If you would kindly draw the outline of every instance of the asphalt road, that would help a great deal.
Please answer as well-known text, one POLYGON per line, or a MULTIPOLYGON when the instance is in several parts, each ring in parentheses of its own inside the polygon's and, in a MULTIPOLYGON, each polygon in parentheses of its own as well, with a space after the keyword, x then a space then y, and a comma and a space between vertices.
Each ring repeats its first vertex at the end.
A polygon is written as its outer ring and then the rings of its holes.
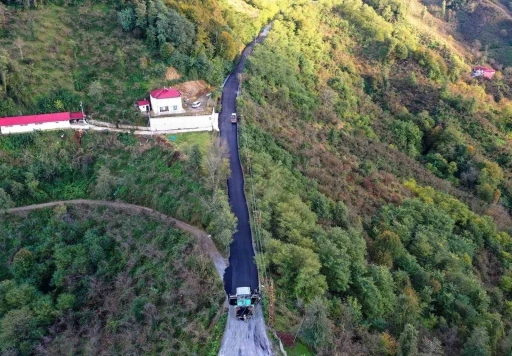
POLYGON ((257 267, 254 261, 254 253, 252 236, 250 226, 248 207, 244 191, 244 179, 238 151, 238 144, 237 125, 230 122, 231 113, 236 112, 236 101, 239 84, 238 74, 242 72, 247 58, 251 53, 255 44, 263 41, 268 33, 268 27, 259 36, 245 48, 240 61, 225 83, 222 96, 222 111, 219 116, 219 122, 221 138, 225 139, 228 143, 229 148, 231 176, 228 180, 228 193, 232 210, 238 219, 237 231, 234 235, 230 250, 229 265, 224 274, 224 284, 226 293, 235 294, 237 287, 250 287, 252 291, 259 288, 257 267))

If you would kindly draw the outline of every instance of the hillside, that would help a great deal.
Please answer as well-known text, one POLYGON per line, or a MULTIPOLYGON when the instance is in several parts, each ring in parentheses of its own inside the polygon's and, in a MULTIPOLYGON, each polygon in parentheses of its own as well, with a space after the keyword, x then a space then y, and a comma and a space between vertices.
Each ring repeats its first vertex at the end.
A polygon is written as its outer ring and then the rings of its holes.
POLYGON ((511 321, 509 280, 512 246, 510 145, 509 69, 498 74, 493 81, 470 79, 470 68, 478 60, 455 23, 441 24, 430 14, 415 13, 420 4, 395 1, 341 1, 297 2, 277 15, 268 39, 249 58, 239 110, 243 116, 241 143, 246 168, 248 192, 254 195, 253 205, 257 235, 264 253, 258 260, 261 271, 275 280, 275 329, 291 336, 297 333, 318 354, 440 355, 445 354, 483 355, 510 354, 511 321))
POLYGON ((119 213, 108 209, 59 206, 55 208, 31 213, 27 216, 5 216, 0 219, 0 239, 3 247, 0 256, 0 349, 3 354, 122 354, 145 353, 189 354, 195 352, 206 354, 216 348, 210 326, 224 300, 220 279, 210 278, 214 273, 208 257, 198 246, 192 238, 159 221, 143 216, 132 215, 128 212, 119 213))
MULTIPOLYGON (((240 143, 260 272, 266 291, 272 280, 275 287, 273 305, 266 294, 263 305, 274 330, 290 341, 298 337, 300 350, 325 355, 509 355, 512 351, 512 123, 511 14, 506 3, 486 1, 321 0, 317 1, 225 0, 149 1, 26 4, 5 0, 1 6, 0 59, 0 115, 77 109, 80 100, 92 117, 108 121, 144 122, 132 104, 154 87, 200 79, 217 88, 243 47, 269 19, 273 24, 269 37, 249 58, 238 103, 240 143), (470 78, 471 66, 490 65, 498 71, 492 80, 470 78), (164 79, 168 71, 182 75, 180 79, 164 79)), ((117 199, 151 207, 209 229, 221 250, 226 251, 236 224, 223 189, 228 173, 222 141, 198 135, 138 139, 128 134, 88 134, 80 138, 68 132, 0 137, 0 207, 72 198, 117 199)), ((148 348, 159 342, 148 340, 148 348)))
POLYGON ((53 112, 65 110, 76 111, 80 109, 79 102, 83 101, 85 111, 94 118, 105 121, 145 123, 145 119, 136 111, 135 102, 147 96, 149 90, 190 80, 202 79, 215 86, 221 84, 243 44, 250 40, 277 10, 277 5, 271 1, 260 1, 251 3, 212 0, 168 1, 154 0, 146 2, 137 1, 129 2, 112 1, 102 2, 81 1, 66 3, 47 1, 43 7, 37 1, 21 3, 12 1, 0 1, 0 82, 0 116, 53 112), (180 80, 165 79, 170 67, 182 75, 180 80))

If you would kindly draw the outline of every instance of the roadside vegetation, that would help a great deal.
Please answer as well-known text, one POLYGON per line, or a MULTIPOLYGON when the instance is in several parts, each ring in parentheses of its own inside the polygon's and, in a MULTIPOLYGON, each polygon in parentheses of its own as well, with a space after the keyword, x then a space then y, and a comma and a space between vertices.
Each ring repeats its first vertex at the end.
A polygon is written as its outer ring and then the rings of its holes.
POLYGON ((225 254, 236 226, 236 219, 230 210, 223 184, 229 173, 226 150, 217 137, 207 133, 187 135, 195 141, 188 144, 182 141, 180 150, 165 137, 139 137, 123 133, 103 133, 87 132, 81 137, 71 131, 0 136, 0 208, 27 205, 51 201, 85 198, 105 200, 118 200, 148 207, 193 224, 207 228, 221 252, 225 254), (203 153, 199 141, 207 148, 203 153))
POLYGON ((213 340, 210 325, 225 299, 220 279, 212 277, 215 273, 207 252, 200 249, 192 237, 148 216, 133 215, 128 211, 117 212, 109 209, 59 206, 53 209, 45 209, 19 215, 1 215, 0 220, 0 351, 4 355, 56 354, 151 354, 155 353, 174 354, 202 354, 216 346, 217 341, 213 340))

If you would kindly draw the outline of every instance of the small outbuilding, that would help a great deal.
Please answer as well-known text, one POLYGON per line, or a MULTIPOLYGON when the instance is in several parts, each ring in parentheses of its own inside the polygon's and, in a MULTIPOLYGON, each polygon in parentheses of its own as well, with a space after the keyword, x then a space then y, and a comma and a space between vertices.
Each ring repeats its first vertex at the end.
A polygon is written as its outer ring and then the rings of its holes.
POLYGON ((166 87, 154 90, 150 93, 150 98, 151 108, 154 115, 165 115, 171 114, 184 113, 185 111, 182 106, 182 99, 181 94, 178 90, 171 88, 164 88, 166 87))
POLYGON ((473 68, 471 75, 471 77, 483 77, 489 79, 493 79, 494 76, 496 72, 495 70, 489 67, 479 66, 477 66, 473 68))
POLYGON ((139 110, 143 113, 148 113, 150 110, 150 102, 147 100, 139 100, 141 101, 137 101, 137 103, 139 110))

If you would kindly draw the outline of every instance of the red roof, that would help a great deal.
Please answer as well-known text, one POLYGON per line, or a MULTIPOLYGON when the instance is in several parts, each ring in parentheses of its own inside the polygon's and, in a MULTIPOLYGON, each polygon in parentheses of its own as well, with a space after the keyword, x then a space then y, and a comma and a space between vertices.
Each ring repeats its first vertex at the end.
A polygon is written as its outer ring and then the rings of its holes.
POLYGON ((140 100, 142 101, 137 101, 138 106, 145 106, 150 104, 148 100, 140 100))
POLYGON ((62 113, 55 113, 34 115, 0 118, 0 126, 24 125, 38 123, 55 122, 68 121, 71 119, 83 118, 82 113, 60 112, 62 113))
POLYGON ((477 67, 474 67, 475 72, 477 70, 481 70, 485 72, 495 72, 495 70, 491 68, 487 67, 479 66, 475 66, 477 67))
POLYGON ((70 119, 82 119, 84 118, 84 114, 83 116, 82 112, 74 112, 70 113, 70 119))
POLYGON ((181 93, 177 90, 172 88, 161 88, 152 91, 151 94, 152 97, 157 99, 176 98, 181 97, 181 93))

